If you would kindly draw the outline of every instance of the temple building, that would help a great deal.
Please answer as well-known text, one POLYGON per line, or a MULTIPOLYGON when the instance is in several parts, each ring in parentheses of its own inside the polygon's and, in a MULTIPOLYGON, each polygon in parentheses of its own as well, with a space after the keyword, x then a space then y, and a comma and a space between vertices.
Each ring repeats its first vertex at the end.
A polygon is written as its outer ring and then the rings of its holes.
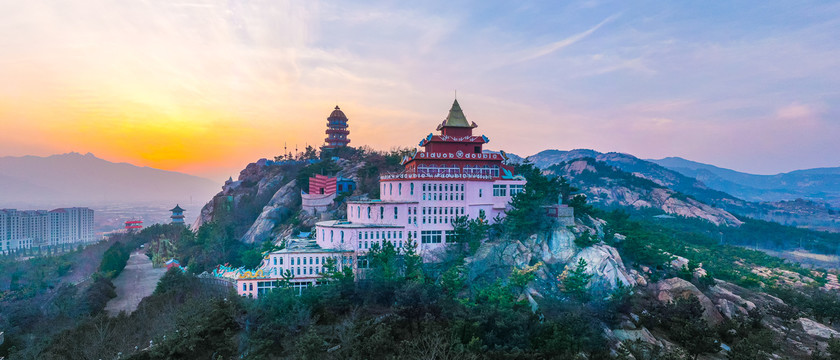
POLYGON ((185 210, 181 208, 177 203, 175 208, 168 210, 173 213, 170 217, 171 219, 171 223, 174 224, 181 224, 181 225, 185 224, 184 220, 185 216, 184 217, 183 213, 185 210))
MULTIPOLYGON (((402 159, 403 172, 380 175, 380 200, 347 200, 347 219, 316 222, 313 240, 292 240, 298 245, 267 254, 259 270, 229 269, 222 272, 236 278, 239 295, 256 297, 274 287, 282 280, 283 271, 289 270, 288 279, 296 287, 318 283, 323 273, 323 260, 331 256, 340 259, 341 266, 351 266, 360 276, 364 274, 367 252, 375 244, 391 243, 399 250, 404 249, 410 239, 416 242, 418 251, 425 261, 434 261, 454 239, 453 221, 458 217, 480 218, 492 223, 498 218, 504 217, 512 196, 523 190, 526 182, 522 176, 515 175, 513 167, 505 164, 504 153, 485 152, 483 146, 490 141, 486 136, 473 134, 476 124, 468 121, 456 99, 446 118, 437 128, 438 134, 428 134, 418 145, 424 149, 402 159)), ((310 194, 336 192, 331 180, 322 187, 316 176, 316 182, 310 181, 310 194)))
POLYGON ((328 143, 323 148, 332 149, 347 146, 350 141, 348 138, 349 133, 348 129, 347 118, 343 111, 340 110, 339 106, 336 106, 334 110, 327 119, 327 126, 325 142, 328 143))
POLYGON ((505 159, 503 154, 483 151, 483 146, 490 141, 486 136, 473 134, 476 124, 467 120, 456 99, 446 118, 437 128, 439 134, 429 134, 418 143, 423 149, 403 159, 404 170, 400 173, 380 175, 380 200, 347 201, 347 219, 320 222, 316 224, 315 234, 317 243, 324 248, 353 249, 361 258, 373 244, 389 241, 399 248, 403 247, 409 238, 417 241, 419 253, 427 260, 435 258, 434 252, 442 250, 453 241, 454 232, 452 222, 457 217, 482 218, 492 222, 497 216, 504 217, 512 196, 524 189, 525 181, 523 177, 514 174, 513 167, 502 163, 505 159))

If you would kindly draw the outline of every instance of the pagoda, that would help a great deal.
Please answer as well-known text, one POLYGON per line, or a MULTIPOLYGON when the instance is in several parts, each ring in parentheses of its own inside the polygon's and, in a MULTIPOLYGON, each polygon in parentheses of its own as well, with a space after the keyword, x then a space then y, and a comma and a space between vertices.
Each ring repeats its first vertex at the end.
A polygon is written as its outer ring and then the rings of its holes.
POLYGON ((323 248, 351 250, 362 260, 371 246, 389 241, 399 250, 411 239, 417 243, 419 252, 428 262, 444 252, 447 244, 457 243, 453 221, 463 216, 491 223, 506 216, 512 197, 523 191, 526 181, 521 175, 516 175, 512 166, 505 163, 505 152, 490 152, 483 149, 490 138, 472 133, 479 126, 468 120, 456 99, 444 120, 435 127, 439 134, 430 133, 419 142, 420 148, 402 160, 403 170, 397 173, 380 174, 379 190, 380 199, 347 199, 347 219, 316 222, 316 242, 323 248))
POLYGON ((337 105, 333 111, 327 119, 327 128, 326 133, 327 137, 324 141, 328 144, 323 148, 333 149, 341 147, 346 147, 350 141, 347 137, 349 134, 347 121, 349 120, 337 105))
POLYGON ((173 214, 169 217, 172 219, 171 222, 173 224, 181 224, 181 225, 185 224, 184 220, 185 216, 184 217, 183 213, 185 210, 181 208, 177 203, 175 208, 169 210, 173 214))

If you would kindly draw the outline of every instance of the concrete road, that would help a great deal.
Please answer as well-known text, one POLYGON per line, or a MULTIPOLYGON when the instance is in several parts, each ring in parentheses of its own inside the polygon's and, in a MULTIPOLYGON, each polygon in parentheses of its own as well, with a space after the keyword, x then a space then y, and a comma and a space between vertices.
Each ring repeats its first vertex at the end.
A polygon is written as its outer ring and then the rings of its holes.
POLYGON ((125 268, 113 282, 116 288, 117 297, 110 300, 104 309, 109 315, 114 316, 124 310, 128 315, 135 310, 143 298, 152 294, 156 287, 158 280, 166 273, 166 268, 153 268, 151 260, 140 250, 132 253, 125 268))

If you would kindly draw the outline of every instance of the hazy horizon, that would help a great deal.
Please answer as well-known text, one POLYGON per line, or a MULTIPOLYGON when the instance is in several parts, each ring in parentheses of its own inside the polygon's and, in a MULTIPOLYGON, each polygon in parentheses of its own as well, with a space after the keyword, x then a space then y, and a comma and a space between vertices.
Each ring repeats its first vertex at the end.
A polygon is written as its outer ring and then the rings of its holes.
MULTIPOLYGON (((218 183, 220 187, 230 177, 237 179, 240 171, 244 169, 247 164, 255 162, 260 158, 248 159, 241 167, 230 174, 217 177, 202 176, 201 174, 195 174, 173 170, 160 169, 144 165, 133 164, 128 162, 121 162, 113 161, 95 154, 89 152, 85 153, 78 151, 72 151, 65 153, 60 153, 45 155, 14 155, 0 156, 0 158, 5 157, 22 157, 31 156, 43 158, 54 156, 68 155, 71 154, 86 155, 90 154, 97 158, 117 164, 125 164, 159 170, 170 171, 185 174, 218 183)), ((758 175, 777 175, 794 171, 814 169, 815 168, 797 168, 771 173, 764 173, 750 172, 739 169, 728 168, 714 163, 706 163, 692 159, 675 156, 662 156, 664 157, 638 158, 644 160, 662 160, 669 157, 680 158, 686 160, 714 166, 726 169, 737 171, 742 173, 758 175)), ((547 148, 536 153, 530 154, 524 154, 508 153, 524 158, 535 155, 540 152, 545 151, 561 151, 584 150, 592 150, 603 153, 607 153, 610 151, 601 151, 597 149, 567 149, 547 148)), ((831 168, 840 167, 840 165, 836 166, 824 166, 816 168, 831 168)), ((490 148, 490 152, 499 150, 490 148)), ((102 204, 113 204, 107 201, 102 204)), ((374 149, 377 150, 390 150, 388 149, 374 149)), ((635 157, 636 155, 627 153, 635 157)))

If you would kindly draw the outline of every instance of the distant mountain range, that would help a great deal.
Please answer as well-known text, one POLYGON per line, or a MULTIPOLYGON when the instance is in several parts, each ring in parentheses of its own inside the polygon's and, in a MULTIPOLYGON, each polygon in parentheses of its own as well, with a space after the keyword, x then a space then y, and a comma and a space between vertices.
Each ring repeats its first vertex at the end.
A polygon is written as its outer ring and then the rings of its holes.
POLYGON ((189 202, 191 198, 200 203, 211 197, 222 185, 207 179, 181 173, 145 167, 140 167, 126 163, 114 163, 101 159, 90 153, 84 155, 75 152, 44 157, 33 156, 11 157, 0 157, 0 207, 41 208, 68 206, 93 206, 107 204, 144 204, 157 203, 172 204, 189 202))
MULTIPOLYGON (((840 186, 831 186, 832 181, 840 181, 840 175, 834 175, 830 169, 803 170, 775 176, 785 179, 776 183, 788 186, 788 192, 782 192, 780 187, 767 180, 763 183, 766 187, 777 190, 773 201, 752 197, 747 200, 731 193, 714 181, 708 184, 692 176, 688 169, 682 171, 622 153, 603 153, 586 149, 568 151, 547 150, 526 158, 543 170, 573 178, 581 174, 573 163, 581 159, 592 159, 651 182, 657 186, 665 187, 732 214, 820 230, 840 231, 840 214, 829 205, 838 206, 832 194, 840 193, 840 186), (795 192, 796 185, 789 184, 797 177, 800 188, 821 188, 823 191, 795 192), (806 193, 812 196, 799 196, 806 193)), ((586 191, 593 201, 626 206, 649 205, 670 213, 684 213, 686 208, 683 203, 691 205, 698 209, 702 207, 676 195, 653 191, 655 187, 631 181, 617 173, 598 168, 590 162, 585 168, 595 171, 584 184, 596 183, 591 179, 593 175, 608 180, 586 191), (670 204, 662 195, 667 195, 677 204, 670 204), (671 211, 675 205, 684 208, 679 211, 671 211), (651 197, 656 194, 659 198, 651 197)), ((715 223, 730 222, 720 215, 703 208, 703 213, 699 217, 706 218, 715 223), (708 214, 718 218, 712 220, 708 214)), ((724 172, 742 174, 744 178, 757 177, 763 180, 765 176, 740 173, 730 170, 717 168, 724 172)), ((674 165, 676 161, 670 159, 668 165, 674 165)), ((758 189, 753 192, 757 194, 764 190, 758 189)), ((749 187, 756 190, 757 184, 749 187)))
POLYGON ((756 201, 772 201, 793 200, 799 198, 830 203, 835 207, 840 207, 840 167, 800 170, 774 175, 760 175, 750 174, 692 161, 677 157, 669 157, 657 160, 648 160, 662 166, 698 180, 712 188, 723 191, 745 200, 756 201))

